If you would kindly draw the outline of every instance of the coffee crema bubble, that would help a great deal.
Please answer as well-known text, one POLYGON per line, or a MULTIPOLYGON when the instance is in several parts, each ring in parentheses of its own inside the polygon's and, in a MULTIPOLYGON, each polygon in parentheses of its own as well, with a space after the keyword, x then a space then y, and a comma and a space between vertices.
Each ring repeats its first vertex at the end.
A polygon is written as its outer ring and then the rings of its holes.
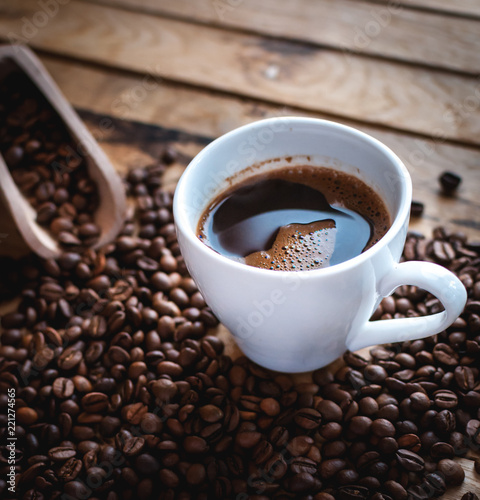
POLYGON ((390 226, 390 216, 385 204, 377 193, 360 179, 350 174, 325 167, 309 166, 297 166, 284 168, 253 176, 233 186, 215 198, 201 216, 197 229, 198 237, 215 251, 232 259, 259 268, 288 271, 313 270, 341 263, 358 255, 376 243, 387 231, 390 226))

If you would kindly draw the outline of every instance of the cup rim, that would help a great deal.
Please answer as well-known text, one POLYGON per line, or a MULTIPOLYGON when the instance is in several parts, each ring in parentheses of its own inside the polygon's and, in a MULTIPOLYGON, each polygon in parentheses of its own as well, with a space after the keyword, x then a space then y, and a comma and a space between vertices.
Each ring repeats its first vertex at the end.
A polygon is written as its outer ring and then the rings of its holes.
POLYGON ((384 154, 387 159, 399 170, 405 180, 399 209, 390 227, 382 238, 371 247, 360 254, 346 261, 325 268, 294 271, 304 278, 342 272, 357 266, 370 259, 391 242, 402 229, 405 221, 409 217, 412 194, 412 184, 410 174, 402 161, 390 148, 374 137, 353 127, 329 120, 294 116, 283 116, 258 120, 234 129, 222 135, 211 142, 194 157, 186 168, 179 180, 176 187, 173 200, 173 214, 176 231, 181 233, 194 246, 196 251, 219 260, 223 265, 259 276, 284 279, 286 275, 290 275, 293 271, 265 269, 247 265, 241 262, 235 261, 217 252, 202 242, 191 228, 186 213, 182 208, 186 205, 185 200, 189 188, 188 184, 190 173, 201 164, 206 156, 211 154, 220 144, 248 130, 251 131, 266 126, 279 120, 288 120, 292 127, 299 124, 333 129, 356 137, 369 143, 384 154))

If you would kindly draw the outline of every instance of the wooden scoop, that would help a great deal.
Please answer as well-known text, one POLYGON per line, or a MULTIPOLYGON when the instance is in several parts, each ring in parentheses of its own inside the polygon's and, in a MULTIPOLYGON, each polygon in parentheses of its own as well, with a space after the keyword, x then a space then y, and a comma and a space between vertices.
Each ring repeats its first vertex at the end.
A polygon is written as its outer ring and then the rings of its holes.
MULTIPOLYGON (((95 247, 99 247, 109 242, 116 236, 122 225, 126 209, 126 200, 124 187, 121 180, 107 157, 63 95, 45 68, 31 50, 21 45, 0 46, 0 80, 13 71, 23 71, 38 88, 62 120, 78 150, 84 156, 90 177, 97 186, 99 197, 99 206, 94 216, 95 221, 102 231, 95 247)), ((43 258, 57 258, 62 252, 56 239, 35 221, 36 211, 19 191, 1 154, 0 155, 0 255, 20 256, 26 249, 26 245, 43 258)))

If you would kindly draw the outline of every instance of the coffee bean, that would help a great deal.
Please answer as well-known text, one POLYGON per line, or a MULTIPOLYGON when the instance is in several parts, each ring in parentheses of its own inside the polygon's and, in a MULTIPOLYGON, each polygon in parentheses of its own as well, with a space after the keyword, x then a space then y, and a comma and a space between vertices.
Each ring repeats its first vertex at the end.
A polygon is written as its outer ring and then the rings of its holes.
POLYGON ((64 377, 59 377, 52 383, 53 392, 56 397, 60 399, 65 399, 70 397, 74 393, 75 387, 73 381, 64 377))
POLYGON ((461 500, 479 500, 479 499, 478 495, 477 495, 471 491, 466 493, 462 496, 461 500))
POLYGON ((448 486, 456 486, 462 483, 465 477, 465 473, 461 465, 453 460, 449 459, 443 459, 438 462, 437 466, 439 473, 441 473, 445 481, 448 486))
POLYGON ((247 449, 252 448, 257 445, 260 440, 262 436, 260 432, 249 431, 247 432, 239 432, 236 436, 235 442, 242 448, 247 449))
POLYGON ((205 465, 198 463, 193 463, 188 469, 186 473, 186 479, 189 485, 199 485, 205 481, 206 475, 205 465))
POLYGON ((454 458, 455 452, 453 446, 448 443, 442 442, 437 442, 432 445, 430 449, 430 454, 432 458, 436 460, 444 458, 450 458, 450 459, 454 458))
POLYGON ((425 412, 430 408, 431 404, 430 398, 425 394, 421 392, 415 392, 410 395, 411 405, 412 410, 420 412, 425 412))
POLYGON ((464 366, 457 366, 454 372, 455 380, 460 389, 464 391, 468 391, 474 388, 475 380, 473 372, 471 368, 464 366))
POLYGON ((434 400, 435 406, 441 409, 452 409, 457 407, 458 403, 458 399, 457 395, 453 392, 449 390, 439 390, 434 393, 434 400))
POLYGON ((295 494, 299 494, 304 493, 310 490, 315 482, 313 477, 311 474, 303 472, 295 475, 289 478, 287 487, 289 491, 295 494))
POLYGON ((405 434, 398 438, 398 445, 399 447, 410 451, 417 452, 421 449, 421 440, 417 435, 413 434, 405 434))
POLYGON ((439 178, 439 181, 443 190, 445 194, 451 194, 457 189, 461 182, 461 177, 453 172, 445 171, 447 172, 443 172, 439 178))
POLYGON ((351 486, 343 486, 338 489, 336 497, 339 500, 367 500, 369 497, 369 491, 366 487, 353 485, 351 486))
POLYGON ((281 407, 277 400, 273 398, 267 398, 263 400, 262 400, 260 404, 260 409, 267 415, 271 417, 273 417, 279 414, 281 410, 281 407))
POLYGON ((480 421, 476 419, 472 419, 468 421, 468 422, 465 430, 466 434, 470 439, 473 443, 475 445, 480 445, 480 421))
POLYGON ((399 482, 392 480, 387 480, 384 485, 387 492, 392 498, 394 500, 406 500, 408 495, 405 489, 399 482))
POLYGON ((451 411, 447 410, 443 410, 434 416, 433 422, 434 428, 436 432, 440 434, 445 433, 451 433, 455 428, 456 424, 456 420, 454 415, 451 411))
POLYGON ((25 426, 29 426, 35 423, 38 419, 38 413, 35 409, 27 407, 20 407, 16 412, 16 416, 18 423, 25 426))
POLYGON ((322 415, 317 411, 311 408, 305 408, 298 411, 294 418, 296 424, 305 429, 311 430, 317 428, 320 424, 322 420, 322 415))
POLYGON ((202 438, 197 436, 187 436, 183 443, 184 448, 187 453, 195 454, 199 454, 204 453, 208 450, 208 445, 206 441, 202 438))
POLYGON ((322 416, 322 420, 328 422, 332 421, 336 422, 340 422, 343 417, 343 413, 339 405, 338 405, 332 401, 328 400, 322 400, 317 404, 316 409, 320 412, 322 416))
POLYGON ((180 481, 177 475, 172 471, 168 469, 161 469, 159 473, 159 478, 162 484, 163 484, 168 488, 176 488, 179 484, 180 481))
POLYGON ((108 397, 106 394, 98 392, 92 392, 82 397, 82 405, 85 410, 90 413, 100 413, 104 411, 108 408, 108 397))
POLYGON ((145 440, 141 437, 133 437, 128 439, 124 442, 122 450, 125 456, 129 457, 133 457, 138 455, 142 451, 145 446, 145 440))
POLYGON ((446 490, 446 486, 445 481, 442 475, 436 472, 425 475, 424 481, 430 486, 430 490, 433 491, 435 495, 443 495, 446 490))
POLYGON ((59 446, 54 448, 50 449, 48 453, 48 457, 55 462, 63 462, 71 459, 76 456, 76 452, 73 448, 59 446))
POLYGON ((202 406, 199 410, 200 417, 205 421, 210 423, 214 423, 220 420, 224 417, 224 413, 221 409, 213 405, 205 405, 207 406, 202 406))
POLYGON ((59 284, 52 282, 48 282, 40 286, 39 293, 41 297, 46 299, 48 303, 49 302, 56 301, 63 297, 65 292, 63 288, 59 284))
POLYGON ((434 359, 441 364, 448 366, 456 366, 458 362, 458 356, 452 348, 448 344, 439 343, 434 347, 433 352, 434 359))
POLYGON ((373 421, 371 425, 371 432, 375 435, 379 437, 393 437, 396 431, 394 426, 389 420, 380 418, 373 421))
POLYGON ((88 498, 88 495, 90 495, 91 491, 86 484, 82 481, 70 481, 65 484, 64 489, 65 494, 70 496, 74 498, 88 498))
POLYGON ((404 449, 399 449, 396 454, 396 457, 399 464, 408 471, 413 472, 418 472, 424 470, 425 466, 424 460, 417 454, 411 451, 404 449))
POLYGON ((58 472, 58 476, 62 481, 67 482, 75 480, 81 472, 83 465, 81 461, 75 458, 70 458, 62 465, 58 472))
POLYGON ((72 347, 69 347, 63 351, 63 352, 59 357, 57 361, 58 367, 66 371, 70 370, 77 366, 81 362, 83 358, 82 352, 72 347))
POLYGON ((147 475, 151 475, 157 473, 160 469, 160 464, 156 458, 151 455, 147 453, 139 454, 135 459, 134 463, 136 468, 139 473, 147 475))
POLYGON ((419 217, 423 214, 424 208, 424 204, 418 201, 412 201, 411 204, 411 216, 414 217, 419 217))

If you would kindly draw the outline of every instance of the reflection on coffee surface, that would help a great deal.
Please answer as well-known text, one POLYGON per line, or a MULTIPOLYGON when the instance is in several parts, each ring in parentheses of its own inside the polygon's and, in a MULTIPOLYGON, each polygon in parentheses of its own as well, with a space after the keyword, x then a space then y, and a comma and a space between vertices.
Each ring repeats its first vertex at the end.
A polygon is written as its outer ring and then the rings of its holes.
POLYGON ((316 269, 341 263, 358 255, 376 243, 387 231, 390 226, 390 217, 384 202, 375 191, 355 176, 325 167, 307 166, 288 167, 257 175, 235 185, 218 196, 203 213, 197 228, 199 238, 212 249, 225 256, 252 266, 275 270, 295 271, 316 269))

